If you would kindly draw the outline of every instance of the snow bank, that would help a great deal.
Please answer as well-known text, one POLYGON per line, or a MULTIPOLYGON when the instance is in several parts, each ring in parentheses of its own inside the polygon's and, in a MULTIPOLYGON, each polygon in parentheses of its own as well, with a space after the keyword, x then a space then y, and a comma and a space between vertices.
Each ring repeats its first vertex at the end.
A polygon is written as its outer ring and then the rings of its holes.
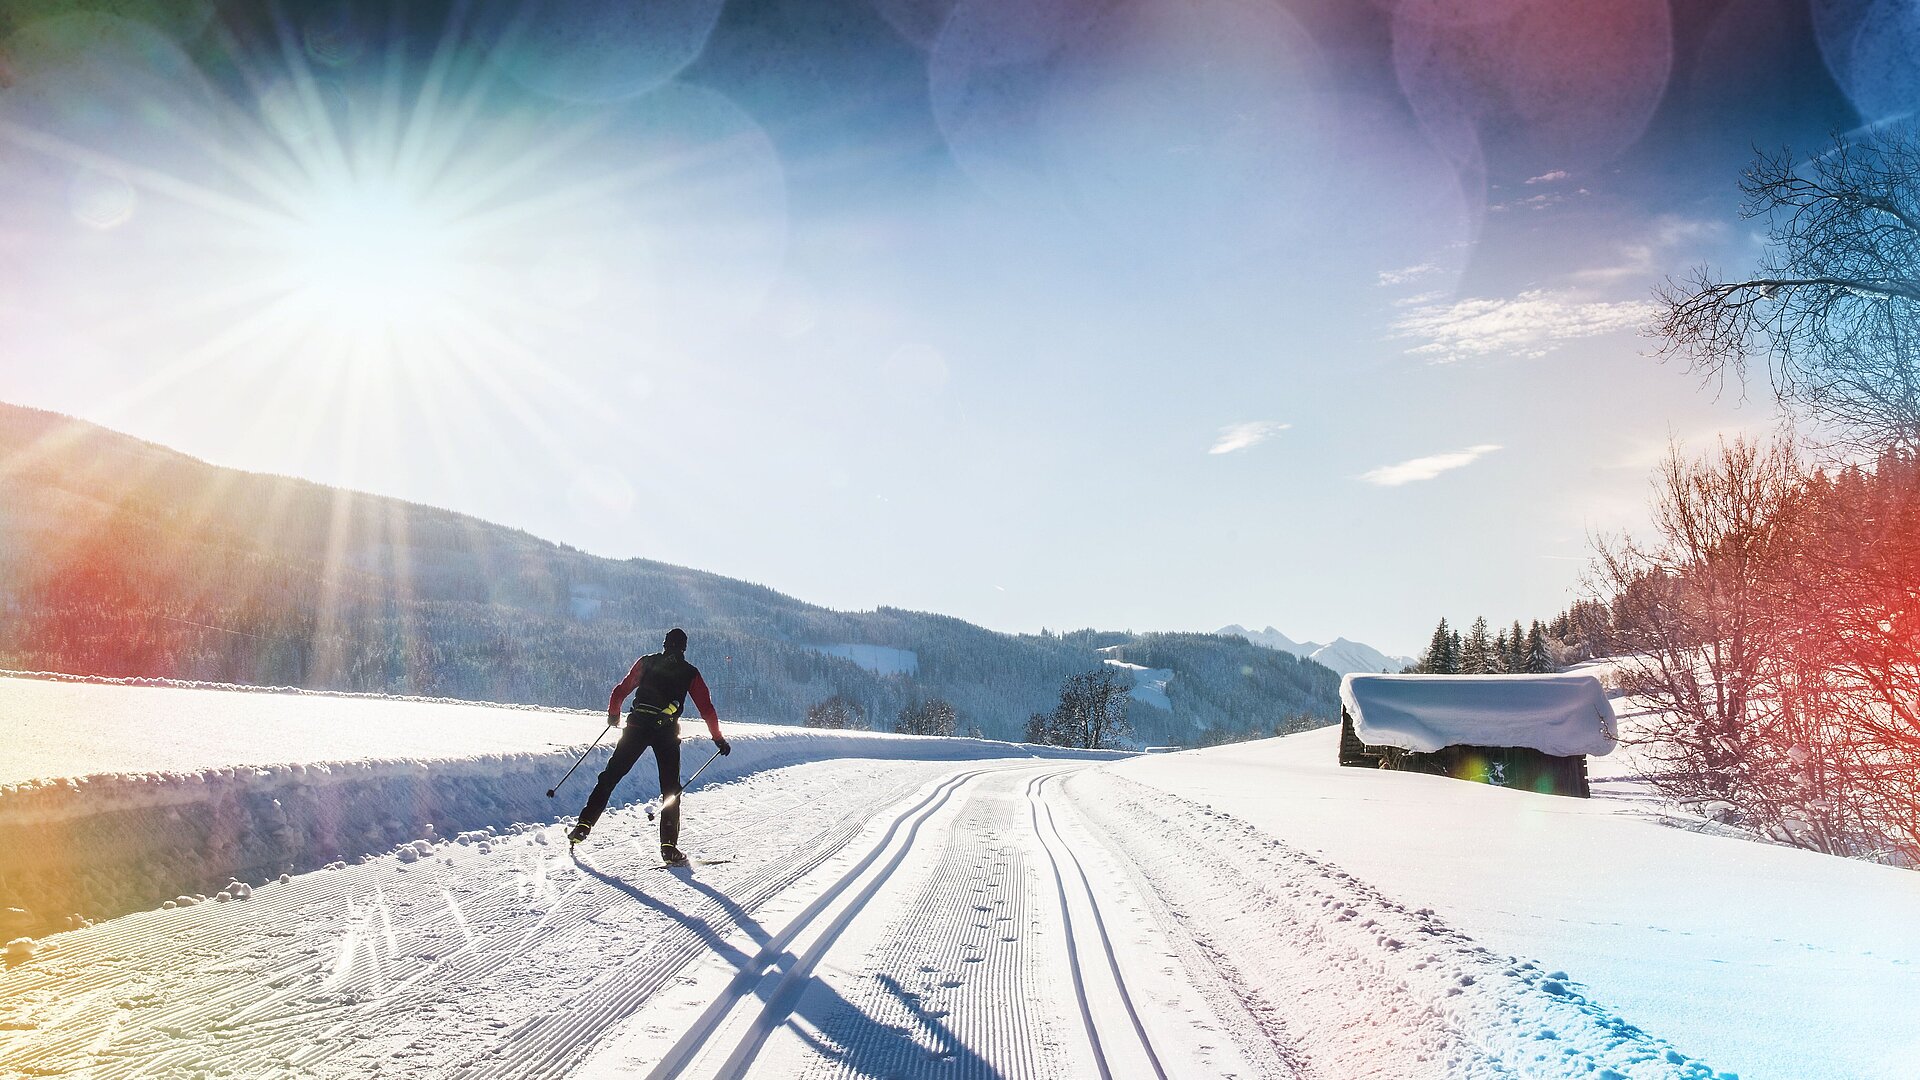
POLYGON ((1343 677, 1339 695, 1360 739, 1367 744, 1431 753, 1453 745, 1527 747, 1552 755, 1606 755, 1618 742, 1617 722, 1600 681, 1590 675, 1383 675, 1349 674, 1343 677))
POLYGON ((534 752, 590 741, 604 721, 604 700, 591 711, 471 703, 444 699, 408 698, 162 681, 0 676, 0 785, 50 778, 137 772, 185 772, 239 765, 367 759, 435 758, 534 752))
MULTIPOLYGON (((0 679, 0 709, 9 730, 1 774, 19 781, 0 785, 0 908, 24 908, 18 932, 45 931, 76 915, 100 919, 155 905, 177 894, 212 894, 234 878, 251 883, 467 831, 560 819, 577 812, 614 739, 605 739, 552 801, 545 796, 602 726, 599 722, 474 705, 224 693, 219 691, 74 684, 0 679), (75 768, 65 777, 17 779, 50 760, 73 766, 90 758, 106 768, 75 768)), ((822 758, 953 760, 1070 754, 1001 742, 727 724, 734 753, 715 761, 698 785, 822 758)), ((658 795, 653 768, 643 762, 618 791, 622 804, 658 795)), ((688 774, 706 758, 706 740, 690 736, 683 761, 688 774)))

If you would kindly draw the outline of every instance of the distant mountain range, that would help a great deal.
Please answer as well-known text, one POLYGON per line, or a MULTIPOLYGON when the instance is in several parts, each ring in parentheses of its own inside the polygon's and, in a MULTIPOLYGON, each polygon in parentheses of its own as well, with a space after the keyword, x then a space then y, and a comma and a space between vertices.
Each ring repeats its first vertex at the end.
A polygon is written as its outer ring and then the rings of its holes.
POLYGON ((0 403, 0 668, 397 693, 596 708, 636 655, 655 650, 668 627, 686 627, 724 717, 798 724, 809 705, 836 694, 852 699, 869 726, 885 730, 904 705, 938 696, 957 707, 961 731, 1018 739, 1030 714, 1053 709, 1064 678, 1111 661, 1169 673, 1129 714, 1143 744, 1189 744, 1336 717, 1337 675, 1320 664, 1224 635, 1101 632, 1003 634, 946 616, 887 608, 864 612, 832 611, 751 583, 644 559, 610 560, 462 514, 303 481, 224 468, 72 418, 0 403))
POLYGON ((1416 658, 1385 654, 1368 645, 1340 637, 1325 645, 1310 641, 1296 642, 1272 626, 1260 631, 1253 631, 1233 623, 1218 630, 1217 634, 1243 637, 1252 643, 1314 661, 1342 675, 1357 672, 1375 673, 1382 672, 1396 673, 1418 662, 1416 658))

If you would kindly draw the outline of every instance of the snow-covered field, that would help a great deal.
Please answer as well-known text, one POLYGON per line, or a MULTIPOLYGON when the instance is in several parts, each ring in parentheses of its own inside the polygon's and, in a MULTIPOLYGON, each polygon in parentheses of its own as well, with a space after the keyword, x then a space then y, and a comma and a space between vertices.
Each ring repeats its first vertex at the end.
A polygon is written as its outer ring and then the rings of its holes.
MULTIPOLYGON (((243 900, 137 911, 19 948, 0 977, 0 1076, 906 1076, 1643 1077, 1900 1077, 1920 1055, 1920 875, 1665 827, 1635 799, 1566 800, 1419 776, 1336 768, 1333 732, 1126 761, 977 741, 741 728, 736 749, 687 795, 684 847, 715 862, 672 872, 656 866, 652 827, 631 800, 571 854, 556 820, 577 807, 587 776, 550 804, 543 791, 572 758, 598 721, 482 707, 98 686, 0 683, 0 707, 9 730, 67 723, 69 709, 151 721, 88 753, 49 737, 34 751, 72 775, 140 768, 110 754, 149 754, 175 774, 124 778, 135 811, 95 823, 92 836, 140 882, 160 881, 139 850, 194 827, 209 786, 242 785, 221 820, 244 832, 281 797, 280 832, 321 836, 305 818, 339 802, 317 796, 286 811, 312 762, 378 757, 393 775, 350 789, 398 826, 349 837, 374 857, 287 876, 256 872, 243 900), (450 787, 405 783, 406 772, 462 777, 450 787), (265 722, 218 737, 238 709, 265 722)), ((64 798, 54 830, 80 828, 90 785, 17 785, 0 793, 0 843, 47 832, 48 799, 64 798)), ((645 761, 627 782, 629 800, 653 795, 645 761)), ((7 776, 45 778, 1 749, 7 776)), ((223 849, 202 843, 204 874, 223 849)), ((690 738, 687 771, 706 756, 690 738)))

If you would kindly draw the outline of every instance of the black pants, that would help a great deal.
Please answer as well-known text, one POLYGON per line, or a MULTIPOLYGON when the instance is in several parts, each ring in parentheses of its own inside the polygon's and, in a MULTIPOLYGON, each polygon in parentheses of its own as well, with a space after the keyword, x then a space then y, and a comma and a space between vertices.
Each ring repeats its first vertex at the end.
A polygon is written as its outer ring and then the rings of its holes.
POLYGON ((656 757, 662 801, 659 819, 661 845, 676 845, 679 828, 680 762, 678 719, 638 712, 630 715, 625 729, 580 815, 580 823, 593 826, 603 813, 615 787, 630 771, 645 750, 652 748, 656 757))

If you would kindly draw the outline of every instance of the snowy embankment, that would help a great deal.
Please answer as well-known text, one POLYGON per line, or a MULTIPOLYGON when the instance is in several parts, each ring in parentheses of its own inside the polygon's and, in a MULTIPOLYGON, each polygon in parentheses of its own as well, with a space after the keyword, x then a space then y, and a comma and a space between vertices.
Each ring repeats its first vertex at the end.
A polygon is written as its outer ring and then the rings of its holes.
MULTIPOLYGON (((34 935, 157 905, 178 895, 213 894, 231 879, 254 883, 468 831, 555 820, 576 812, 615 738, 607 737, 552 800, 545 794, 603 728, 596 714, 359 696, 253 693, 219 689, 0 678, 0 713, 6 725, 0 759, 0 932, 34 935)), ((734 751, 709 767, 700 784, 824 758, 954 760, 1035 755, 1035 748, 989 741, 727 724, 734 751)), ((644 761, 621 787, 615 806, 658 795, 652 765, 644 761)), ((708 754, 702 724, 689 723, 684 772, 690 774, 708 754)))
MULTIPOLYGON (((1640 799, 1575 799, 1506 790, 1430 776, 1337 767, 1337 729, 1325 729, 1281 739, 1121 762, 1102 772, 1198 805, 1208 857, 1195 850, 1194 866, 1238 866, 1275 889, 1260 924, 1353 892, 1353 919, 1383 939, 1372 961, 1416 988, 1433 983, 1433 970, 1398 960, 1403 946, 1441 932, 1485 953, 1449 963, 1482 985, 1491 973, 1515 986, 1487 1016, 1544 994, 1591 1018, 1584 1025, 1635 1024, 1746 1080, 1909 1076, 1920 1053, 1920 873, 1672 827, 1640 799), (1321 896, 1301 898, 1296 883, 1315 880, 1321 896)), ((1279 998, 1302 977, 1258 966, 1274 938, 1228 922, 1221 938, 1279 998)), ((1543 1043, 1565 1045, 1565 1024, 1515 1025, 1514 1029, 1543 1043)), ((1476 991, 1464 982, 1445 1007, 1473 1007, 1476 991)), ((1598 758, 1595 778, 1615 770, 1598 758)))

